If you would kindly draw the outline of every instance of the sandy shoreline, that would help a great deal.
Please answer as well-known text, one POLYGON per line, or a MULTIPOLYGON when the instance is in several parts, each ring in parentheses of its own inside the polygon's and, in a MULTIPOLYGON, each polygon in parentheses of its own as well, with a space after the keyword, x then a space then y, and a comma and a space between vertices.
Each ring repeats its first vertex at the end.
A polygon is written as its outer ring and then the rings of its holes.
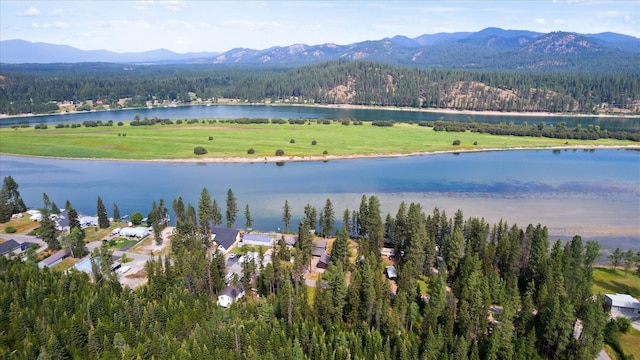
MULTIPOLYGON (((384 106, 361 105, 345 104, 300 104, 282 103, 272 104, 230 103, 209 104, 212 106, 271 106, 275 107, 282 106, 311 107, 345 109, 362 109, 384 111, 395 111, 418 112, 441 114, 476 115, 483 116, 512 116, 535 117, 578 117, 625 118, 640 118, 640 115, 616 114, 587 114, 565 113, 535 112, 512 112, 490 111, 461 110, 437 108, 420 108, 406 107, 384 106)), ((0 120, 6 119, 30 117, 37 117, 55 115, 69 115, 83 113, 110 112, 128 110, 145 110, 148 108, 124 108, 120 109, 112 109, 85 111, 77 111, 61 112, 49 114, 24 114, 14 115, 0 114, 0 120)), ((182 104, 177 107, 198 106, 207 106, 204 104, 182 104)), ((162 107, 154 107, 151 109, 159 109, 162 107)))
POLYGON ((11 156, 29 158, 54 159, 65 160, 76 160, 138 162, 192 163, 276 163, 299 162, 309 162, 345 160, 371 159, 384 158, 395 158, 444 154, 472 153, 483 152, 530 150, 562 150, 581 149, 585 150, 608 149, 629 149, 640 150, 640 144, 635 145, 614 146, 608 145, 578 145, 534 147, 493 148, 473 149, 445 150, 426 152, 400 153, 353 154, 349 155, 296 156, 278 156, 256 157, 211 157, 180 159, 151 159, 147 160, 133 159, 91 158, 79 158, 14 154, 0 153, 0 156, 11 156))

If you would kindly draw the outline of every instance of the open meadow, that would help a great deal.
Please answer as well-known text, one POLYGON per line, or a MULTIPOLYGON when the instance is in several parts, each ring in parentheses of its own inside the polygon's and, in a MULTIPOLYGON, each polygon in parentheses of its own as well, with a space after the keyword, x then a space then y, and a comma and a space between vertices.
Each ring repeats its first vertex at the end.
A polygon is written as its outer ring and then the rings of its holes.
POLYGON ((397 123, 391 127, 374 126, 366 122, 361 125, 343 125, 335 120, 326 125, 312 121, 302 124, 241 124, 218 121, 203 120, 195 124, 157 124, 150 126, 133 126, 129 124, 94 127, 56 128, 50 125, 47 129, 21 128, 0 128, 0 153, 16 155, 69 158, 131 160, 185 160, 220 161, 237 159, 262 161, 269 157, 269 161, 307 160, 311 157, 316 158, 328 157, 405 155, 441 151, 463 151, 516 148, 578 147, 617 146, 639 145, 637 142, 610 139, 590 140, 571 140, 539 137, 494 135, 469 132, 453 132, 435 131, 431 128, 407 123, 397 123), (194 147, 204 147, 208 152, 203 155, 194 155, 194 147), (282 150, 285 154, 274 159, 277 150, 282 150), (452 145, 455 140, 459 140, 461 145, 452 145), (254 154, 248 154, 249 149, 253 149, 254 154))

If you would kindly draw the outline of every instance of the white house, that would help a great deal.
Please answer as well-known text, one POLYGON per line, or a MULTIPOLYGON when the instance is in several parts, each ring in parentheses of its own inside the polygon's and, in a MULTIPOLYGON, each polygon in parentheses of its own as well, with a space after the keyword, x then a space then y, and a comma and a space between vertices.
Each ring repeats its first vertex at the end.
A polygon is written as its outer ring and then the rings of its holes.
POLYGON ((242 240, 243 244, 247 245, 256 246, 265 246, 270 247, 274 245, 275 239, 271 236, 259 234, 249 234, 244 235, 242 240))
POLYGON ((237 301, 243 297, 245 293, 243 287, 235 287, 230 285, 223 289, 218 296, 217 305, 227 308, 233 303, 237 301))
POLYGON ((630 295, 626 294, 605 294, 604 301, 604 307, 607 309, 617 313, 616 315, 619 315, 627 317, 640 317, 640 301, 630 295))
POLYGON ((120 229, 119 234, 120 236, 127 237, 135 237, 141 239, 146 237, 150 235, 152 230, 152 228, 142 227, 128 227, 120 229))

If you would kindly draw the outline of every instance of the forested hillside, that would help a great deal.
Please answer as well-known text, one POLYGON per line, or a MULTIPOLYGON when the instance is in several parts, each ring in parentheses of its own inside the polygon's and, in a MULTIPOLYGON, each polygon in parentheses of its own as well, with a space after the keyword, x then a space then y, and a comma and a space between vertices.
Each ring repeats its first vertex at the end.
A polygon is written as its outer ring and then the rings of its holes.
POLYGON ((321 233, 331 233, 334 215, 329 199, 318 220, 315 209, 309 208, 298 228, 299 240, 291 250, 281 241, 275 245, 271 263, 251 262, 243 268, 243 286, 256 289, 228 310, 215 306, 216 295, 224 286, 225 265, 223 255, 206 250, 210 225, 202 204, 198 210, 179 199, 173 202, 177 225, 169 256, 147 264, 148 284, 136 290, 123 289, 110 273, 94 268, 95 283, 85 274, 74 271, 68 274, 39 269, 34 262, 0 260, 0 357, 15 358, 238 359, 517 359, 570 358, 593 359, 602 347, 606 318, 601 298, 591 296, 592 265, 599 252, 599 243, 575 237, 564 245, 558 240, 551 246, 546 227, 540 225, 523 228, 502 222, 492 225, 477 217, 465 220, 460 210, 451 218, 437 208, 427 214, 418 203, 401 204, 395 216, 387 215, 383 222, 378 198, 363 196, 358 210, 344 210, 343 226, 333 244, 329 266, 314 288, 306 287, 303 275, 309 265, 314 246, 310 229, 321 228, 321 233), (383 242, 396 247, 393 261, 380 255, 383 242), (396 280, 388 280, 384 274, 385 266, 394 263, 398 272, 396 280))
POLYGON ((93 105, 80 108, 91 111, 97 101, 111 108, 147 106, 149 102, 166 100, 187 105, 193 101, 220 98, 232 98, 247 102, 345 104, 474 110, 592 113, 606 110, 600 106, 637 112, 640 107, 640 75, 631 73, 554 73, 503 71, 444 70, 404 67, 364 61, 334 61, 292 69, 197 65, 135 66, 94 63, 87 64, 17 65, 4 65, 0 73, 0 113, 10 114, 55 112, 59 108, 54 102, 69 101, 79 103, 92 99, 93 105))

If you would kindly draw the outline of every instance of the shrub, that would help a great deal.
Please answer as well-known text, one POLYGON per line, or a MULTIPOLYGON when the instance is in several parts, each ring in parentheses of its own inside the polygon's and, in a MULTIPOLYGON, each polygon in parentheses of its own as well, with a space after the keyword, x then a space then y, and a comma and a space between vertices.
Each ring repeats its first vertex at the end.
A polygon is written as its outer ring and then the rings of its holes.
POLYGON ((476 141, 474 141, 473 145, 476 146, 478 145, 478 142, 476 141))
POLYGON ((247 150, 247 154, 255 154, 255 150, 252 148, 251 148, 247 150))
POLYGON ((209 141, 213 140, 213 137, 211 136, 210 135, 208 139, 209 141))
POLYGON ((348 119, 344 119, 346 120, 342 120, 341 123, 343 125, 347 126, 351 124, 351 121, 348 119))
POLYGON ((116 124, 119 126, 123 126, 123 123, 124 122, 120 121, 116 124))
POLYGON ((123 137, 126 136, 126 133, 123 133, 122 135, 123 137))
POLYGON ((5 228, 5 232, 9 234, 12 234, 17 232, 16 228, 12 226, 8 226, 5 228))
POLYGON ((276 156, 284 156, 284 151, 280 149, 277 149, 275 153, 276 156))
POLYGON ((452 145, 457 146, 461 144, 460 140, 457 139, 453 141, 452 145))
POLYGON ((194 154, 199 155, 203 155, 207 153, 207 151, 204 147, 198 146, 194 148, 194 154))
POLYGON ((176 119, 176 124, 182 124, 183 122, 183 120, 182 119, 178 119, 177 121, 176 119))
POLYGON ((292 143, 295 143, 295 141, 296 140, 292 139, 291 138, 290 143, 294 144, 292 143))
POLYGON ((121 133, 118 133, 118 136, 121 136, 121 133))
POLYGON ((315 140, 313 140, 311 144, 313 145, 317 145, 317 141, 315 140))
POLYGON ((64 128, 64 124, 57 124, 55 127, 56 129, 63 128, 64 128))
POLYGON ((140 225, 142 221, 143 217, 141 213, 136 211, 137 212, 132 213, 130 217, 132 224, 136 225, 140 225))
POLYGON ((324 150, 323 153, 323 155, 328 155, 328 151, 326 150, 324 150))

